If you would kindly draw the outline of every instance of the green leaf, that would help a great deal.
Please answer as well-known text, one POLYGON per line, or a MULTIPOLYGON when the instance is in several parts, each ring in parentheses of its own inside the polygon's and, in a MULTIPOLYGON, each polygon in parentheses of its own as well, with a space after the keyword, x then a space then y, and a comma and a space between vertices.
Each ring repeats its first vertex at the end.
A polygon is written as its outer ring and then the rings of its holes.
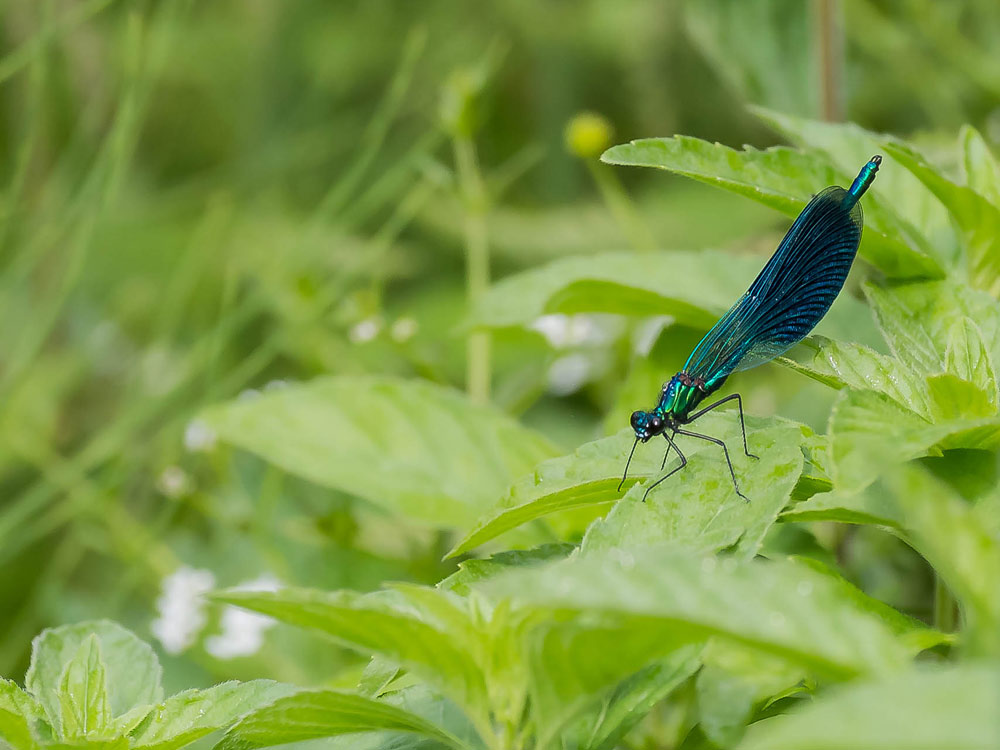
MULTIPOLYGON (((781 420, 748 419, 750 449, 759 459, 744 456, 738 416, 717 416, 713 413, 699 420, 695 429, 708 435, 724 438, 741 488, 749 502, 735 493, 722 450, 713 444, 692 438, 676 437, 679 446, 690 459, 687 467, 653 490, 644 504, 642 497, 651 479, 633 488, 604 518, 593 523, 582 542, 584 552, 614 548, 630 549, 669 541, 699 552, 709 552, 732 547, 740 557, 749 558, 756 554, 767 531, 787 504, 803 468, 802 442, 807 431, 803 426, 781 420)), ((674 456, 667 469, 679 464, 674 456)))
POLYGON ((401 673, 399 666, 378 656, 373 656, 366 666, 358 683, 357 692, 362 695, 372 698, 379 698, 401 673))
POLYGON ((574 722, 609 697, 620 683, 652 663, 668 656, 675 672, 671 680, 676 686, 696 670, 701 647, 700 636, 680 633, 673 624, 636 618, 591 618, 585 620, 560 618, 554 623, 538 627, 529 639, 525 657, 530 662, 531 678, 529 684, 531 713, 537 729, 539 747, 547 747, 558 737, 569 731, 574 722))
MULTIPOLYGON (((611 164, 662 168, 749 197, 793 217, 799 214, 811 197, 827 186, 837 184, 848 185, 871 154, 844 171, 834 169, 824 157, 779 147, 761 151, 747 147, 742 152, 687 136, 675 136, 671 138, 644 139, 611 148, 601 158, 611 164)), ((931 254, 930 245, 869 193, 864 200, 866 228, 860 251, 863 257, 888 275, 895 277, 939 277, 943 274, 939 262, 931 254)))
POLYGON ((91 635, 96 636, 106 672, 106 682, 112 717, 118 717, 140 707, 155 705, 162 699, 161 670, 157 657, 150 646, 116 623, 102 620, 86 622, 44 630, 32 643, 31 663, 25 678, 26 690, 43 706, 51 724, 58 727, 62 711, 60 697, 61 680, 67 666, 91 635))
POLYGON ((845 599, 849 600, 860 610, 868 613, 877 618, 894 633, 900 636, 906 636, 902 639, 916 652, 928 648, 946 640, 946 635, 926 626, 923 622, 902 613, 881 601, 867 594, 846 579, 835 567, 813 558, 795 556, 792 560, 797 564, 810 569, 826 577, 845 599))
POLYGON ((69 740, 110 738, 111 712, 107 690, 106 671, 101 658, 99 640, 92 633, 81 642, 74 657, 67 663, 60 680, 59 697, 61 717, 60 725, 62 736, 69 740))
MULTIPOLYGON (((703 535, 695 546, 706 549, 730 545, 749 529, 743 546, 749 550, 759 539, 788 498, 788 481, 793 485, 801 472, 801 426, 778 420, 747 418, 748 442, 762 460, 758 461, 744 457, 738 415, 713 412, 698 420, 699 430, 725 439, 745 494, 756 487, 758 495, 750 506, 732 491, 732 483, 720 448, 703 440, 678 438, 691 464, 676 478, 678 495, 655 489, 644 517, 648 523, 650 507, 665 517, 675 513, 687 514, 687 525, 668 520, 664 522, 674 531, 650 527, 646 541, 678 538, 709 521, 715 514, 726 520, 719 524, 709 523, 712 533, 703 535)), ((614 436, 583 445, 574 454, 542 463, 531 476, 523 478, 448 554, 455 555, 468 551, 510 530, 551 513, 622 499, 618 487, 634 438, 627 429, 614 436)), ((628 507, 634 506, 653 477, 659 476, 664 445, 637 446, 624 487, 629 494, 612 511, 609 517, 619 519, 610 526, 600 521, 591 527, 592 533, 618 537, 627 523, 628 507), (635 485, 645 474, 646 482, 635 485)))
POLYGON ((932 565, 955 595, 963 609, 968 631, 963 633, 963 643, 971 654, 981 656, 1000 657, 1000 570, 1000 543, 981 522, 974 508, 946 485, 916 467, 908 467, 890 477, 887 481, 904 513, 905 525, 911 545, 932 565))
POLYGON ((678 650, 669 657, 658 661, 629 676, 603 695, 598 701, 587 706, 578 717, 562 734, 562 746, 581 748, 579 750, 613 750, 630 729, 640 722, 653 707, 677 688, 697 670, 700 664, 695 647, 687 647, 678 650))
MULTIPOLYGON (((533 473, 516 482, 501 500, 482 517, 474 527, 457 543, 448 556, 462 554, 510 530, 550 514, 575 508, 612 502, 624 496, 618 487, 633 440, 624 430, 617 435, 584 444, 570 455, 548 460, 538 465, 533 473)), ((625 482, 625 490, 637 482, 643 474, 653 474, 659 467, 660 451, 637 451, 630 472, 634 475, 625 482)))
POLYGON ((928 376, 926 380, 931 400, 931 419, 938 423, 953 420, 972 419, 995 416, 997 412, 995 391, 988 393, 975 385, 950 373, 928 376))
POLYGON ((820 697, 812 704, 787 715, 759 722, 753 726, 738 750, 857 750, 861 748, 885 750, 995 750, 1000 739, 996 708, 1000 703, 1000 672, 995 665, 963 664, 949 667, 912 669, 883 682, 844 686, 820 697))
MULTIPOLYGON (((868 131, 853 123, 834 123, 808 119, 752 106, 752 111, 763 121, 797 145, 819 150, 843 175, 853 177, 874 153, 886 156, 874 184, 864 198, 866 233, 869 226, 873 226, 870 208, 877 206, 892 217, 892 223, 907 243, 918 247, 941 263, 952 258, 951 249, 958 245, 945 208, 933 193, 906 169, 895 163, 887 148, 887 143, 899 141, 894 136, 868 131)), ((901 270, 897 276, 914 275, 901 270)))
POLYGON ((739 563, 734 559, 703 558, 683 549, 646 548, 591 554, 523 571, 512 571, 484 584, 485 590, 540 607, 641 617, 670 623, 690 637, 717 635, 835 677, 893 670, 907 661, 907 650, 878 618, 857 607, 829 578, 795 563, 757 560, 739 563))
POLYGON ((203 690, 189 690, 173 695, 154 709, 145 722, 132 733, 130 747, 134 749, 142 748, 146 750, 175 750, 219 729, 226 728, 241 716, 264 705, 295 692, 298 688, 267 680, 256 680, 247 682, 225 682, 203 690))
POLYGON ((460 562, 458 571, 437 584, 438 588, 451 591, 466 597, 473 586, 487 580, 512 567, 523 567, 563 558, 576 549, 576 545, 565 543, 543 545, 527 550, 512 550, 496 554, 484 559, 471 559, 460 562))
POLYGON ((495 328, 528 325, 542 315, 550 313, 604 312, 634 315, 671 315, 680 323, 706 329, 743 293, 760 269, 759 259, 707 251, 703 252, 672 251, 668 253, 608 253, 591 256, 564 258, 509 277, 496 283, 475 306, 470 317, 470 325, 495 328))
POLYGON ((33 698, 11 681, 0 678, 0 744, 5 743, 15 750, 36 750, 39 746, 31 729, 34 722, 43 720, 43 711, 33 698))
POLYGON ((349 693, 327 690, 301 692, 278 700, 249 714, 230 730, 216 746, 216 750, 248 750, 341 735, 382 730, 411 733, 436 739, 449 747, 466 750, 469 745, 437 726, 415 714, 384 702, 349 693))
POLYGON ((995 297, 1000 296, 1000 208, 972 189, 956 183, 943 175, 941 171, 928 163, 916 150, 900 142, 886 143, 886 151, 913 173, 948 209, 962 233, 971 284, 990 293, 995 297))
POLYGON ((836 490, 817 494, 801 502, 792 505, 785 509, 779 520, 799 522, 828 521, 841 523, 878 525, 899 528, 902 522, 896 504, 882 492, 867 489, 854 493, 850 493, 836 490))
POLYGON ((994 363, 1000 361, 1000 306, 986 293, 952 281, 900 284, 882 288, 869 284, 865 286, 865 292, 884 338, 895 356, 913 369, 923 374, 935 374, 946 371, 948 364, 948 350, 953 347, 951 336, 956 323, 967 318, 976 322, 983 343, 994 363))
POLYGON ((945 356, 946 371, 974 385, 986 395, 988 402, 995 410, 997 403, 997 382, 990 352, 976 323, 967 316, 953 322, 948 334, 948 344, 945 356))
POLYGON ((865 293, 873 309, 880 329, 894 355, 913 370, 923 373, 942 372, 945 367, 945 348, 941 348, 939 339, 930 328, 930 322, 926 316, 928 311, 924 308, 914 310, 907 304, 907 300, 903 295, 869 284, 865 288, 865 293))
POLYGON ((704 734, 721 747, 732 747, 739 741, 750 718, 755 704, 776 693, 787 690, 802 680, 805 675, 802 669, 770 656, 722 640, 712 640, 702 656, 705 664, 695 680, 700 722, 704 734))
POLYGON ((963 158, 962 164, 967 186, 996 206, 1000 206, 1000 166, 989 147, 976 129, 968 125, 964 125, 959 132, 959 142, 963 158))
POLYGON ((869 348, 854 343, 833 341, 822 336, 812 336, 805 342, 813 351, 812 357, 803 361, 782 358, 782 363, 818 381, 835 388, 848 388, 872 390, 886 395, 905 407, 925 417, 930 417, 930 401, 926 381, 897 358, 877 353, 869 348))
POLYGON ((288 471, 322 485, 348 492, 413 518, 443 526, 463 525, 471 521, 481 509, 500 495, 510 482, 556 452, 544 438, 491 407, 472 404, 460 393, 428 383, 387 378, 339 376, 322 378, 269 393, 251 401, 232 402, 210 410, 204 418, 223 439, 257 454, 288 471))
MULTIPOLYGON (((346 646, 369 655, 379 655, 414 672, 440 691, 472 712, 486 705, 486 688, 482 674, 464 647, 464 633, 446 632, 429 623, 411 606, 405 614, 392 606, 393 597, 386 592, 364 595, 344 591, 332 593, 303 589, 287 588, 277 592, 228 591, 216 596, 220 600, 265 614, 291 624, 324 632, 346 646)), ((448 596, 447 592, 436 592, 441 599, 448 596)))
POLYGON ((883 473, 896 465, 920 456, 937 455, 944 449, 963 448, 992 449, 1000 445, 1000 418, 994 416, 975 419, 950 419, 933 424, 882 394, 861 390, 844 392, 835 405, 830 420, 830 429, 834 484, 836 489, 852 494, 860 491, 883 473))

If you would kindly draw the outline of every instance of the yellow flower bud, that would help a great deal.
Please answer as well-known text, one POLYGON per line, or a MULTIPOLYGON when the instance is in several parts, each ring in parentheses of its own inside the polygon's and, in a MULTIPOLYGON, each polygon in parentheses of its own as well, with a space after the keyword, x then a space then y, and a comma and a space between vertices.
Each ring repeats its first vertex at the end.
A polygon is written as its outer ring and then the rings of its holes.
POLYGON ((575 156, 586 159, 596 158, 602 154, 611 144, 613 129, 609 121, 601 115, 591 112, 581 112, 572 118, 567 125, 565 131, 565 140, 566 148, 575 156))

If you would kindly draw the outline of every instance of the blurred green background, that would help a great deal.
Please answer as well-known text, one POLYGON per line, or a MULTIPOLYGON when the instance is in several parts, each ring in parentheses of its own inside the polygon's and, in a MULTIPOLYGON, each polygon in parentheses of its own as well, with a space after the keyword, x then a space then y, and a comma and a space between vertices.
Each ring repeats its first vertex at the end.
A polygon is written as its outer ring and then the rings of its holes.
MULTIPOLYGON (((444 2, 6 0, 0 19, 0 563, 0 675, 22 675, 31 636, 44 626, 91 617, 115 618, 165 647, 168 689, 260 674, 308 684, 327 680, 351 660, 316 639, 216 607, 196 608, 194 594, 217 586, 293 584, 370 589, 387 579, 434 582, 452 569, 440 560, 450 538, 288 476, 252 457, 218 447, 196 416, 206 405, 329 373, 389 373, 466 387, 467 233, 486 239, 494 279, 564 256, 638 247, 770 253, 788 221, 759 206, 661 172, 618 170, 596 163, 606 123, 609 143, 682 133, 734 145, 778 142, 747 104, 808 116, 853 120, 868 128, 914 136, 930 151, 965 121, 1000 141, 1000 7, 996 2, 735 0, 636 0, 444 2), (565 145, 566 126, 582 112, 598 113, 592 153, 583 158, 565 145)), ((685 355, 694 331, 669 328, 645 357, 664 322, 593 317, 496 332, 493 338, 491 399, 568 449, 625 424, 622 415, 647 403, 685 355)), ((871 593, 919 609, 923 566, 894 538, 861 530, 841 561, 871 593)), ((801 377, 771 365, 741 378, 752 413, 789 415, 823 429, 831 395, 801 377)))

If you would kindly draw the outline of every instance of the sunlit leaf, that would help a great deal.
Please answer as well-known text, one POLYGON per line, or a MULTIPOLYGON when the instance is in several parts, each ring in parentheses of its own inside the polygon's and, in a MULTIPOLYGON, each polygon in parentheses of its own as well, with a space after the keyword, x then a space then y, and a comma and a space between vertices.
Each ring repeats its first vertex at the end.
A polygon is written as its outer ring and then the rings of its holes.
POLYGON ((0 679, 0 742, 6 743, 14 750, 34 750, 39 746, 30 728, 35 722, 44 720, 41 706, 29 695, 11 681, 0 679))
POLYGON ((979 328, 972 319, 965 317, 954 322, 948 333, 948 344, 945 356, 946 371, 975 386, 985 394, 990 405, 995 408, 997 403, 997 382, 991 354, 984 341, 979 328))
POLYGON ((835 388, 848 388, 872 390, 886 395, 922 416, 930 417, 930 406, 926 383, 922 377, 896 358, 880 354, 866 347, 854 343, 833 341, 820 336, 811 336, 806 343, 813 351, 811 358, 796 360, 782 358, 782 362, 818 381, 835 388))
POLYGON ((130 747, 151 750, 175 750, 217 730, 228 727, 241 716, 257 708, 297 691, 295 687, 266 680, 256 680, 247 682, 225 682, 203 690, 189 690, 173 695, 156 707, 145 721, 132 733, 130 747))
POLYGON ((466 750, 470 746, 441 728, 417 715, 390 704, 351 693, 324 690, 320 691, 304 691, 278 700, 251 713, 234 726, 216 746, 217 750, 247 750, 340 735, 382 730, 412 733, 433 738, 456 750, 466 750))
MULTIPOLYGON (((708 552, 731 547, 743 558, 756 555, 766 532, 789 500, 803 467, 802 442, 807 430, 800 425, 786 421, 749 419, 752 430, 748 435, 749 448, 760 458, 754 459, 744 456, 738 419, 698 421, 691 429, 725 439, 741 489, 750 502, 736 495, 721 448, 705 441, 681 437, 675 438, 689 459, 687 467, 654 489, 644 503, 641 498, 652 479, 634 487, 605 517, 591 525, 583 541, 584 552, 619 547, 625 549, 668 542, 700 552, 708 552)), ((674 455, 668 468, 679 463, 674 455)))
POLYGON ((344 376, 323 378, 279 390, 248 401, 237 401, 209 410, 205 419, 224 440, 256 453, 279 466, 319 484, 355 494, 383 507, 438 525, 453 526, 469 522, 516 478, 556 453, 547 440, 492 407, 475 405, 457 392, 427 383, 386 378, 344 376))
POLYGON ((994 363, 1000 361, 1000 305, 986 293, 950 280, 943 282, 927 282, 892 285, 884 288, 869 284, 865 286, 865 291, 884 337, 894 355, 915 370, 925 374, 935 374, 945 371, 948 366, 948 352, 953 325, 967 318, 975 322, 982 340, 994 363))
POLYGON ((997 414, 995 389, 987 392, 970 382, 950 373, 927 376, 926 380, 931 403, 931 420, 940 423, 950 420, 973 419, 993 416, 997 414))
POLYGON ((913 669, 884 682, 843 686, 820 697, 814 703, 792 713, 753 724, 739 750, 857 750, 861 749, 904 750, 947 748, 951 750, 993 750, 1000 741, 1000 726, 997 722, 996 708, 1000 703, 1000 670, 994 665, 963 664, 947 667, 913 669))
POLYGON ((957 448, 991 449, 1000 446, 1000 419, 994 416, 975 419, 958 418, 932 423, 880 393, 858 390, 845 392, 835 405, 830 421, 834 484, 836 488, 850 494, 860 491, 885 471, 896 465, 917 457, 938 454, 942 449, 957 448))
POLYGON ((61 711, 59 724, 63 737, 69 740, 102 739, 111 737, 111 711, 108 697, 105 666, 101 658, 100 646, 96 635, 91 634, 81 641, 75 655, 65 666, 59 686, 59 700, 61 711))
POLYGON ((511 571, 485 584, 486 590, 541 607, 634 616, 672 623, 681 632, 723 637, 835 677, 891 670, 906 662, 907 650, 878 618, 857 607, 829 578, 794 563, 756 560, 739 564, 735 559, 702 558, 688 551, 648 548, 637 550, 612 550, 548 564, 526 571, 511 571))
MULTIPOLYGON (((661 168, 753 198, 790 216, 797 216, 812 196, 828 186, 836 184, 847 186, 872 154, 865 157, 848 170, 836 169, 824 157, 783 148, 773 148, 761 151, 750 148, 740 151, 686 136, 675 136, 671 138, 646 139, 613 147, 602 156, 602 160, 615 164, 661 168)), ((863 199, 866 226, 860 251, 862 256, 888 275, 895 277, 941 277, 942 271, 928 244, 870 193, 863 199)))
MULTIPOLYGON (((748 506, 734 491, 721 449, 706 441, 677 437, 691 462, 687 468, 652 493, 647 504, 630 511, 624 506, 635 506, 652 479, 661 474, 660 468, 665 442, 637 446, 623 492, 645 475, 648 479, 631 492, 612 513, 613 526, 597 523, 590 533, 618 538, 632 516, 639 527, 663 516, 667 527, 649 526, 645 542, 676 538, 708 524, 697 541, 691 540, 697 548, 710 549, 732 544, 751 527, 744 543, 749 551, 785 503, 801 469, 801 428, 791 423, 747 417, 748 442, 761 459, 757 461, 744 457, 738 415, 713 412, 699 420, 697 430, 725 439, 745 493, 756 491, 755 502, 748 506)), ((548 514, 577 507, 612 502, 623 497, 617 489, 635 437, 625 430, 618 435, 581 446, 573 455, 541 463, 533 474, 516 483, 506 495, 452 551, 452 555, 467 551, 507 531, 548 514)))
POLYGON ((91 635, 96 636, 106 673, 106 682, 112 715, 117 718, 137 708, 154 705, 162 699, 161 670, 157 657, 150 646, 119 625, 108 621, 92 621, 45 630, 33 640, 31 663, 25 678, 26 689, 44 708, 51 722, 55 723, 61 712, 58 696, 62 677, 67 664, 74 658, 81 646, 91 635))
MULTIPOLYGON (((368 655, 378 655, 409 669, 464 707, 481 708, 486 704, 486 687, 482 675, 458 634, 441 630, 425 621, 411 608, 405 613, 392 606, 392 598, 384 592, 366 595, 343 591, 332 593, 303 589, 286 588, 274 593, 231 591, 218 595, 221 600, 271 616, 291 624, 324 632, 346 646, 368 655)), ((438 592, 439 597, 445 597, 447 592, 438 592)))
POLYGON ((967 186, 996 206, 1000 207, 1000 165, 979 132, 969 125, 964 125, 959 132, 959 143, 962 153, 962 164, 967 186))
POLYGON ((973 286, 987 291, 995 297, 1000 295, 1000 208, 972 189, 954 182, 929 163, 917 151, 903 143, 895 142, 886 144, 886 151, 919 178, 949 210, 961 231, 969 269, 969 279, 973 286))

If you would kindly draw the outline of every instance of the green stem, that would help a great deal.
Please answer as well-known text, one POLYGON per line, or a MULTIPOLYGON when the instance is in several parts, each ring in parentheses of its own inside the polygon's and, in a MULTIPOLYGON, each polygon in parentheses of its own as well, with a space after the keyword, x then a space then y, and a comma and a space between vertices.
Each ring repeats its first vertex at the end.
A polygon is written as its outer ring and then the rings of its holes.
POLYGON ((953 595, 942 580, 939 574, 935 573, 934 606, 934 624, 937 629, 946 633, 954 632, 956 625, 956 602, 953 595))
MULTIPOLYGON (((486 221, 487 199, 474 144, 470 136, 458 135, 453 141, 458 180, 464 206, 464 232, 466 257, 468 305, 472 308, 488 290, 490 281, 488 231, 486 221)), ((477 331, 470 334, 467 341, 467 392, 474 401, 484 403, 489 400, 490 386, 490 371, 491 341, 488 332, 477 331)))
POLYGON ((840 21, 841 13, 838 0, 816 0, 816 30, 817 42, 815 46, 819 55, 819 68, 821 99, 821 113, 824 120, 836 122, 843 120, 842 71, 843 46, 842 31, 840 21))
POLYGON ((592 175, 604 201, 634 248, 645 251, 656 249, 656 243, 651 233, 641 219, 634 205, 618 179, 606 166, 592 159, 586 159, 585 162, 592 175))

